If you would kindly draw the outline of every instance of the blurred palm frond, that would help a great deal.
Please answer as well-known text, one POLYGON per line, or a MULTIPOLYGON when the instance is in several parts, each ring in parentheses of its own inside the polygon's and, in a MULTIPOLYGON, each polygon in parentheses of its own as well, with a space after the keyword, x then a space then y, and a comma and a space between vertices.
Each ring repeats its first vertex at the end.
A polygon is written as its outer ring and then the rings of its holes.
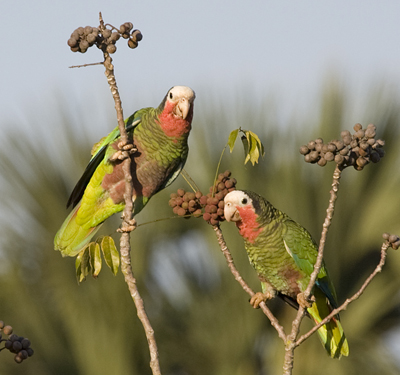
MULTIPOLYGON (((64 259, 53 249, 53 236, 66 215, 65 205, 68 195, 88 159, 91 146, 99 137, 93 129, 86 130, 80 115, 60 104, 47 119, 30 117, 30 131, 23 133, 12 130, 14 124, 6 124, 0 150, 0 260, 0 318, 13 326, 15 331, 30 338, 36 354, 21 365, 16 365, 9 353, 1 352, 0 374, 149 374, 149 357, 145 337, 121 274, 114 278, 106 269, 102 271, 98 280, 89 279, 80 286, 76 284, 73 259, 64 259)), ((198 106, 190 142, 191 149, 186 169, 204 192, 212 183, 217 163, 230 131, 240 126, 255 132, 263 141, 266 151, 265 159, 254 167, 243 165, 243 154, 237 150, 224 156, 221 169, 231 169, 238 182, 238 188, 257 191, 308 229, 318 241, 328 201, 333 165, 322 168, 304 163, 298 149, 300 145, 318 137, 329 139, 340 137, 340 130, 351 128, 355 122, 376 124, 379 137, 386 140, 386 155, 378 165, 370 165, 361 172, 346 170, 343 175, 333 224, 329 234, 325 257, 341 301, 355 292, 378 261, 382 232, 400 233, 398 217, 399 197, 399 106, 391 94, 381 89, 364 104, 365 111, 360 118, 351 113, 351 101, 343 88, 332 85, 322 92, 318 121, 294 117, 290 125, 280 127, 271 98, 252 102, 250 93, 238 98, 236 103, 206 104, 207 111, 198 106)), ((139 227, 132 235, 134 271, 158 340, 162 369, 165 374, 280 374, 283 358, 283 345, 263 314, 250 308, 247 296, 229 273, 211 229, 202 219, 177 220, 159 222, 139 227)), ((386 339, 389 333, 399 329, 400 283, 398 254, 390 251, 387 265, 361 298, 341 315, 350 346, 350 356, 336 362, 325 356, 317 337, 312 337, 295 352, 295 374, 319 374, 323 368, 325 374, 397 374, 399 370, 386 339)), ((223 224, 222 228, 239 270, 255 290, 259 290, 258 281, 248 262, 241 240, 233 227, 223 224)), ((187 188, 181 177, 172 187, 154 197, 138 219, 140 223, 172 215, 167 203, 169 194, 180 186, 187 188)), ((269 304, 288 330, 295 311, 277 300, 269 304)), ((119 223, 118 216, 106 223, 102 233, 113 234, 119 223)))

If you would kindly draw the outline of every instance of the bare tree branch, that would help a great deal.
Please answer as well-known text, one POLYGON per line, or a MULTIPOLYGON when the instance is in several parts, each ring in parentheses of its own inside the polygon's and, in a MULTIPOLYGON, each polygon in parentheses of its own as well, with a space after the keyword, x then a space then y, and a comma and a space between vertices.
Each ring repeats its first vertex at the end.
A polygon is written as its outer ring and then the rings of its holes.
MULTIPOLYGON (((122 161, 125 180, 125 194, 124 192, 125 206, 124 211, 122 216, 123 220, 121 231, 120 249, 121 257, 121 269, 133 300, 137 310, 137 314, 144 328, 149 347, 150 355, 150 365, 153 375, 161 375, 157 345, 155 339, 154 332, 145 310, 143 300, 140 296, 131 266, 131 261, 130 232, 136 228, 136 222, 132 218, 133 206, 132 195, 133 191, 131 171, 131 159, 127 153, 127 157, 122 161)), ((121 100, 115 78, 114 69, 110 55, 104 51, 104 60, 105 74, 107 78, 115 104, 115 106, 121 138, 121 144, 120 149, 123 150, 123 146, 128 145, 129 141, 125 126, 121 100)), ((101 32, 106 28, 100 12, 100 26, 101 32)))
MULTIPOLYGON (((322 265, 324 248, 325 246, 327 234, 333 217, 342 170, 337 164, 333 176, 332 187, 330 191, 330 198, 326 216, 323 226, 318 250, 318 254, 314 268, 314 269, 310 277, 310 281, 304 293, 305 300, 308 300, 322 265)), ((299 332, 301 322, 306 312, 305 308, 303 306, 299 306, 298 313, 292 323, 292 329, 287 338, 285 351, 286 350, 283 369, 283 375, 291 375, 293 367, 294 351, 298 345, 296 342, 296 338, 299 332)))
MULTIPOLYGON (((227 262, 229 268, 231 272, 235 278, 245 291, 252 297, 255 293, 248 285, 244 280, 236 268, 231 254, 227 246, 220 228, 218 225, 214 225, 213 228, 216 234, 220 248, 227 262)), ((265 302, 261 302, 259 306, 270 321, 272 326, 276 329, 280 338, 286 343, 287 338, 283 328, 279 323, 276 317, 272 313, 266 305, 265 302)))
POLYGON ((347 299, 342 305, 335 309, 325 318, 318 324, 313 327, 310 331, 303 335, 296 341, 295 345, 298 346, 315 332, 322 326, 328 322, 337 314, 346 309, 349 304, 359 298, 363 293, 372 280, 377 274, 381 272, 386 260, 387 250, 390 246, 389 242, 385 241, 382 245, 381 250, 381 257, 379 262, 375 269, 365 281, 361 287, 358 292, 355 293, 352 297, 347 299))

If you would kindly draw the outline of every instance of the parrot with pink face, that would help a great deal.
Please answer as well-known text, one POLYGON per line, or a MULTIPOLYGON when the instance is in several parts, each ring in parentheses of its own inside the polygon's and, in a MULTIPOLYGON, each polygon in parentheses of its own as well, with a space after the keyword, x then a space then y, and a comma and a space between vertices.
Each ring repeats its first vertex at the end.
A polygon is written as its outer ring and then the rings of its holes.
MULTIPOLYGON (((309 283, 318 254, 318 247, 308 231, 284 213, 275 208, 272 204, 254 192, 236 190, 227 194, 224 199, 224 215, 226 220, 234 222, 244 240, 245 246, 250 262, 255 269, 262 284, 262 292, 256 293, 249 302, 256 308, 261 301, 266 301, 278 296, 295 308, 299 306, 306 308, 308 315, 317 324, 323 320, 337 305, 336 293, 326 267, 323 263, 312 292, 312 302, 306 301, 303 294, 309 283)), ((348 357, 349 351, 348 343, 341 325, 339 315, 336 315, 327 323, 318 329, 320 339, 328 354, 333 358, 339 358, 343 355, 348 357)))
MULTIPOLYGON (((144 108, 137 111, 125 121, 126 130, 137 151, 131 154, 131 168, 133 191, 133 216, 139 213, 149 201, 152 196, 172 183, 179 175, 186 161, 188 154, 188 138, 192 124, 195 93, 191 88, 184 86, 175 86, 168 91, 158 108, 144 108)), ((111 133, 94 146, 91 159, 82 176, 75 187, 69 199, 67 206, 72 205, 73 209, 62 225, 55 237, 54 244, 55 249, 61 251, 63 256, 75 256, 86 246, 105 220, 112 215, 123 210, 125 206, 124 194, 125 190, 125 180, 121 161, 114 156, 119 150, 118 145, 121 141, 119 130, 117 126, 111 133)))

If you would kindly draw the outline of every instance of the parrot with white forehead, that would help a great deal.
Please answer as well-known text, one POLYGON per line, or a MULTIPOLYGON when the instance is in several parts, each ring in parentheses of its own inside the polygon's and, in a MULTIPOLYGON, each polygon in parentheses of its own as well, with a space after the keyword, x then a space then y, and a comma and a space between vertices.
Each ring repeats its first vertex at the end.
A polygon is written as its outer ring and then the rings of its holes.
MULTIPOLYGON (((309 316, 318 324, 323 319, 338 305, 335 290, 324 263, 323 263, 312 292, 312 303, 306 301, 303 294, 307 287, 315 264, 318 252, 318 247, 308 231, 284 213, 275 208, 272 204, 254 192, 236 190, 227 194, 224 199, 224 215, 226 220, 235 222, 240 234, 244 240, 246 249, 250 262, 255 269, 262 284, 262 292, 256 293, 249 302, 256 308, 260 303, 278 296, 295 308, 301 306, 306 308, 309 316)), ((349 351, 348 343, 343 331, 338 315, 335 315, 329 322, 318 329, 320 339, 328 354, 333 358, 339 358, 343 355, 348 357, 349 351)))
MULTIPOLYGON (((138 214, 148 202, 152 196, 172 183, 178 176, 185 164, 188 154, 188 138, 192 124, 195 93, 191 88, 184 86, 175 86, 168 91, 158 108, 144 108, 137 111, 124 121, 127 133, 137 150, 130 155, 134 206, 133 215, 138 214)), ((91 159, 82 176, 75 187, 66 206, 72 205, 73 209, 62 225, 55 237, 54 244, 55 249, 61 251, 63 256, 75 256, 86 246, 104 221, 113 214, 122 211, 125 206, 124 194, 125 190, 125 179, 121 161, 115 157, 119 151, 118 145, 121 141, 119 129, 117 126, 112 132, 93 147, 91 159)))

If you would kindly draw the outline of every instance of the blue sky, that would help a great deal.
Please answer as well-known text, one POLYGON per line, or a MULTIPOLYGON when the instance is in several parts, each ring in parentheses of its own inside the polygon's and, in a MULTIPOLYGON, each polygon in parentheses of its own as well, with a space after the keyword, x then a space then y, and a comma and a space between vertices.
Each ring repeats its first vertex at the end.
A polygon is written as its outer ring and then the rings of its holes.
POLYGON ((46 109, 46 100, 61 91, 66 98, 90 102, 92 106, 109 95, 101 66, 68 70, 68 66, 99 61, 101 57, 98 49, 92 48, 85 54, 72 53, 65 42, 77 26, 98 25, 98 11, 102 11, 105 21, 117 25, 130 20, 143 32, 144 38, 137 50, 129 50, 122 39, 117 45, 118 49, 115 59, 117 79, 127 114, 142 106, 157 105, 171 85, 190 85, 197 93, 197 110, 211 96, 228 97, 245 87, 248 93, 255 96, 274 93, 282 110, 291 110, 300 105, 311 106, 325 78, 334 71, 356 95, 371 89, 371 84, 383 80, 400 87, 400 58, 399 37, 400 1, 341 0, 329 1, 235 1, 209 0, 131 1, 37 0, 2 0, 0 7, 0 26, 3 41, 2 58, 2 81, 0 92, 0 126, 5 126, 6 120, 20 115, 25 108, 34 107, 42 111, 46 109))

